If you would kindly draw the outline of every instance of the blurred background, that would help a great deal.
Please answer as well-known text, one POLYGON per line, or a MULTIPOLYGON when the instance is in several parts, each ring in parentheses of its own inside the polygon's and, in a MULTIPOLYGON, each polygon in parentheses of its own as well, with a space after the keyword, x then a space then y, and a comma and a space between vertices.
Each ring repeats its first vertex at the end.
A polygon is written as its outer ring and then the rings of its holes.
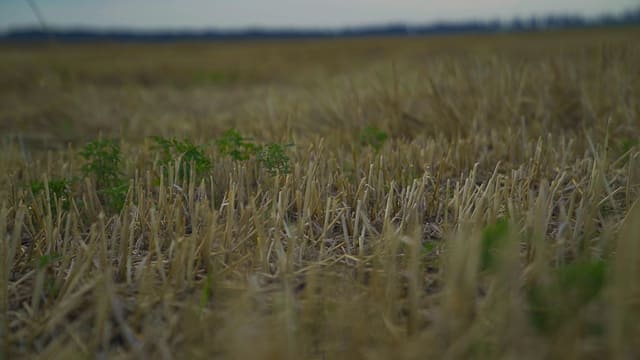
POLYGON ((404 27, 413 32, 428 32, 429 25, 474 25, 476 30, 491 30, 515 28, 543 28, 569 26, 583 26, 637 21, 640 5, 637 0, 548 0, 536 1, 514 0, 451 1, 435 0, 428 1, 412 0, 387 1, 379 0, 324 1, 258 0, 221 1, 188 0, 136 1, 115 0, 107 2, 94 0, 5 0, 0 3, 0 33, 5 37, 16 38, 47 26, 53 31, 131 31, 158 32, 208 32, 214 36, 215 29, 219 32, 275 32, 285 30, 290 33, 316 31, 334 34, 350 30, 354 32, 365 32, 373 27, 380 31, 387 27, 390 33, 404 27))
MULTIPOLYGON (((348 1, 328 0, 322 2, 307 0, 296 1, 286 0, 257 0, 219 1, 191 0, 131 1, 117 0, 108 2, 93 0, 31 0, 38 5, 52 25, 68 27, 78 26, 121 27, 142 29, 155 28, 203 28, 214 27, 237 28, 257 26, 274 27, 337 27, 390 22, 405 22, 420 23, 443 20, 494 19, 506 19, 517 16, 524 17, 563 14, 594 16, 606 13, 617 13, 639 5, 636 0, 558 0, 527 1, 523 0, 484 0, 471 2, 459 0, 446 1, 438 0, 400 0, 391 2, 380 0, 352 0, 348 1)), ((0 22, 3 31, 18 26, 34 25, 33 15, 26 0, 4 0, 0 6, 0 22)))
MULTIPOLYGON (((26 148, 54 148, 80 142, 99 133, 138 140, 157 133, 207 138, 233 126, 251 133, 257 127, 264 136, 281 136, 291 130, 307 134, 305 126, 314 125, 314 132, 337 137, 336 126, 360 126, 395 106, 381 105, 392 82, 423 78, 421 88, 402 86, 411 118, 418 119, 413 128, 396 129, 412 122, 400 122, 388 117, 387 129, 411 137, 428 122, 436 106, 425 100, 431 91, 425 79, 448 73, 459 74, 459 70, 443 68, 453 60, 484 70, 495 66, 494 58, 543 66, 555 56, 590 49, 595 57, 601 44, 628 43, 637 36, 640 8, 637 0, 486 0, 482 1, 354 0, 350 1, 270 0, 205 1, 201 0, 124 1, 70 0, 0 0, 0 132, 4 141, 24 143, 26 148), (310 119, 293 123, 287 119, 310 119), (337 120, 345 116, 351 121, 337 120)), ((451 94, 451 99, 460 107, 463 100, 476 101, 464 94, 451 94)), ((569 74, 560 74, 555 81, 565 83, 569 74)), ((533 88, 544 97, 546 87, 533 88)), ((540 73, 555 74, 544 68, 540 73)), ((460 82, 461 90, 470 87, 460 82)))

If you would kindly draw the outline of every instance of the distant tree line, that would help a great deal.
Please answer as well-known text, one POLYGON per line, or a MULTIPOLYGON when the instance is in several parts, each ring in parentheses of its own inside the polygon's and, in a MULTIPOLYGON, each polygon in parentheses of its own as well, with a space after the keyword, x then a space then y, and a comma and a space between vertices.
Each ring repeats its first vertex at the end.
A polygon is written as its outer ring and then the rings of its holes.
POLYGON ((392 24, 334 29, 301 29, 291 28, 277 29, 255 28, 231 31, 214 29, 197 31, 193 30, 178 31, 162 30, 139 31, 126 29, 108 30, 100 30, 89 28, 62 29, 56 28, 46 31, 39 27, 14 29, 0 35, 0 41, 41 41, 53 38, 59 41, 143 41, 148 42, 181 41, 185 40, 204 41, 208 40, 275 39, 385 36, 435 35, 448 34, 514 32, 526 32, 547 30, 640 25, 640 7, 617 15, 606 15, 590 18, 577 15, 552 15, 540 17, 516 18, 509 21, 492 20, 488 21, 479 21, 441 22, 423 25, 392 24))

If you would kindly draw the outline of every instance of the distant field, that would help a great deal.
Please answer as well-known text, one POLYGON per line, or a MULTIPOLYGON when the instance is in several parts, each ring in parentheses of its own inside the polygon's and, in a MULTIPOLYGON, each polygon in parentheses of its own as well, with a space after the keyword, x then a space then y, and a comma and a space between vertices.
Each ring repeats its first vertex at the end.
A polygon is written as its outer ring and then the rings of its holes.
POLYGON ((262 358, 266 359, 583 358, 640 358, 640 64, 640 27, 522 34, 289 41, 143 44, 0 44, 0 358, 262 358))

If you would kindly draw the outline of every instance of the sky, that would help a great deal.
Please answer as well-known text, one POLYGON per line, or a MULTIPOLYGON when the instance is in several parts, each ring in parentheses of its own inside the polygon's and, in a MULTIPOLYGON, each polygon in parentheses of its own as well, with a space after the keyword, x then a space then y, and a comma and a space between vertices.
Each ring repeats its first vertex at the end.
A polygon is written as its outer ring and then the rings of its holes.
POLYGON ((78 27, 144 29, 202 29, 206 28, 233 29, 252 27, 281 28, 289 27, 310 28, 334 28, 363 25, 396 23, 425 24, 437 21, 506 19, 553 14, 573 14, 592 16, 604 13, 616 13, 640 6, 640 0, 0 0, 0 33, 12 28, 38 25, 37 19, 29 6, 29 1, 35 2, 48 26, 69 28, 78 27))

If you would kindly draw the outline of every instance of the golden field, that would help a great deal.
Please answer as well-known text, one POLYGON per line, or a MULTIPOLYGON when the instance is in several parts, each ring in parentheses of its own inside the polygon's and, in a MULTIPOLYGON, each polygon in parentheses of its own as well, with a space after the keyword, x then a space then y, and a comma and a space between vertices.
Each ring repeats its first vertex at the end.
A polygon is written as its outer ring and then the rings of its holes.
POLYGON ((633 358, 640 356, 640 47, 640 27, 538 33, 426 37, 144 44, 1 44, 0 53, 0 358, 232 358, 236 359, 633 358))

